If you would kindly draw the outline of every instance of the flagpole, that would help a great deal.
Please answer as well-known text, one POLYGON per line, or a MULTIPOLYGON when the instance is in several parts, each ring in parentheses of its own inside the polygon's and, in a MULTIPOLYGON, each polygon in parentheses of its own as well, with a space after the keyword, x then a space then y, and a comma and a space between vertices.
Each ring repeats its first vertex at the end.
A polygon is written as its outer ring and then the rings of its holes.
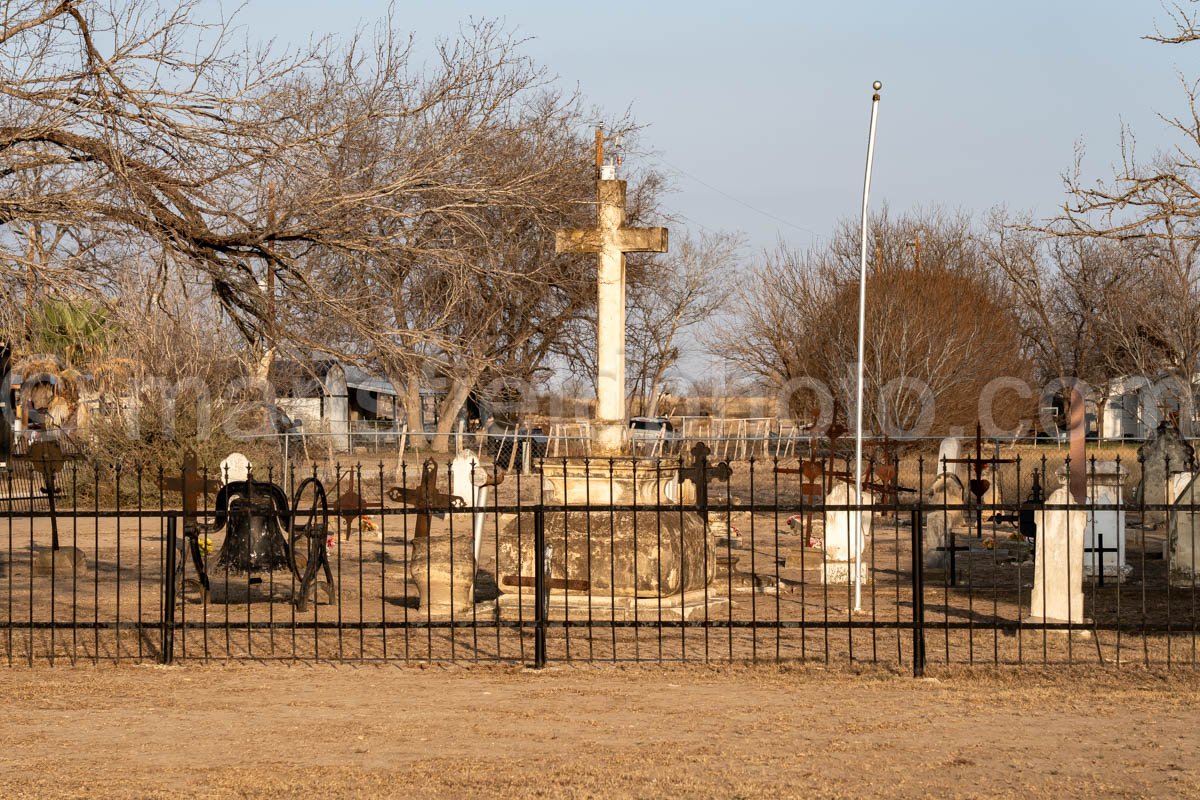
POLYGON ((875 80, 873 87, 869 133, 863 192, 861 223, 858 349, 856 401, 856 451, 855 490, 856 504, 859 508, 851 517, 854 521, 852 533, 854 537, 854 612, 861 612, 861 551, 866 542, 860 541, 862 528, 863 500, 862 485, 863 479, 862 460, 864 372, 866 289, 867 248, 868 228, 868 202, 871 179, 878 107, 882 84, 875 80))

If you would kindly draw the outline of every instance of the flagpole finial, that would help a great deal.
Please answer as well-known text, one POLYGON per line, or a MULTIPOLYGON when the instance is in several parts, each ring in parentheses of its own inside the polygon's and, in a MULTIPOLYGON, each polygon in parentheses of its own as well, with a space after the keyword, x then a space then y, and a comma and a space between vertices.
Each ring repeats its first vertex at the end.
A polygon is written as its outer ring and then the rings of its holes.
POLYGON ((875 81, 873 84, 873 90, 876 91, 880 91, 882 87, 882 83, 879 81, 875 81))

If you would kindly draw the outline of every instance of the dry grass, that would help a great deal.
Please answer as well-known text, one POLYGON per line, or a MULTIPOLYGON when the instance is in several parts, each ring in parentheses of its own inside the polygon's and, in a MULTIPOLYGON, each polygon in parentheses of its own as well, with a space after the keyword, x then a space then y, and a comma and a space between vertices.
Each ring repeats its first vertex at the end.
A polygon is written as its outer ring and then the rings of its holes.
POLYGON ((6 798, 46 797, 324 797, 852 797, 1006 797, 1035 798, 1195 796, 1200 790, 1195 727, 1200 718, 1200 682, 1195 673, 1077 671, 1050 674, 974 672, 921 681, 874 673, 852 674, 777 668, 555 668, 547 671, 244 666, 232 668, 119 668, 0 671, 0 790, 6 798))

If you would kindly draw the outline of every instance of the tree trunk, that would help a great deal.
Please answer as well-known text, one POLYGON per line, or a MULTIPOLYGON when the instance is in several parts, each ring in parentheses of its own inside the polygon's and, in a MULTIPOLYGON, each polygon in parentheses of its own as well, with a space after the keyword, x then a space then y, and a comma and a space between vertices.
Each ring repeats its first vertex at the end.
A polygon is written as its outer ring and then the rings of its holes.
POLYGON ((423 427, 419 376, 409 375, 402 381, 404 397, 404 408, 410 437, 414 447, 424 448, 427 442, 423 427))
POLYGON ((471 380, 461 379, 452 383, 449 392, 440 405, 438 422, 432 448, 434 452, 443 453, 448 452, 450 436, 458 422, 458 416, 466 401, 475 382, 471 380))

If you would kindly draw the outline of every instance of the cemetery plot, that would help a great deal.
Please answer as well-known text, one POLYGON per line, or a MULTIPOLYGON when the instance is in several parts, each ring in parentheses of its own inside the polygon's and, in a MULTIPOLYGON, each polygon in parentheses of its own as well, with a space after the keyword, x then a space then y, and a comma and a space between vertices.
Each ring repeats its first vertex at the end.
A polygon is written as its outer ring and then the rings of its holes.
MULTIPOLYGON (((605 502, 582 509, 546 501, 537 476, 499 476, 489 467, 452 484, 447 464, 408 470, 395 482, 381 471, 324 476, 326 485, 338 486, 322 541, 329 562, 328 593, 302 592, 305 569, 250 570, 220 555, 240 526, 198 525, 195 542, 209 582, 207 594, 184 588, 198 577, 193 559, 169 555, 169 527, 183 520, 179 507, 145 508, 147 498, 172 497, 146 486, 141 505, 81 498, 76 484, 52 519, 44 506, 0 519, 0 663, 160 660, 169 628, 174 661, 249 659, 533 663, 541 645, 548 661, 792 661, 912 669, 918 642, 929 664, 1195 663, 1199 619, 1195 578, 1181 580, 1170 550, 1185 511, 1170 511, 1175 527, 1142 525, 1140 506, 1125 506, 1124 569, 1118 574, 1083 570, 1086 536, 1074 543, 1076 558, 1037 565, 1055 546, 1021 535, 1019 505, 965 514, 966 502, 938 502, 932 488, 917 500, 903 492, 874 508, 859 538, 845 536, 847 514, 834 490, 814 506, 806 475, 758 467, 708 487, 699 551, 672 544, 680 519, 696 513, 694 482, 681 483, 676 501, 605 502), (51 548, 56 522, 61 545, 84 553, 89 569, 40 571, 36 554, 51 548), (853 575, 843 550, 860 546, 863 610, 853 613, 853 575), (926 539, 914 558, 914 521, 927 537, 940 517, 940 546, 954 545, 954 564, 926 539), (532 553, 539 526, 545 562, 541 578, 532 553), (547 591, 541 617, 536 600, 539 579, 547 591), (168 614, 169 574, 175 577, 176 597, 168 614), (1067 591, 1064 614, 1055 610, 1059 591, 1067 591)), ((1053 536, 1054 493, 1046 510, 1034 513, 1041 535, 1053 536)), ((1108 509, 1083 507, 1069 514, 1092 522, 1108 509)), ((213 513, 200 502, 197 517, 210 521, 213 513)))

